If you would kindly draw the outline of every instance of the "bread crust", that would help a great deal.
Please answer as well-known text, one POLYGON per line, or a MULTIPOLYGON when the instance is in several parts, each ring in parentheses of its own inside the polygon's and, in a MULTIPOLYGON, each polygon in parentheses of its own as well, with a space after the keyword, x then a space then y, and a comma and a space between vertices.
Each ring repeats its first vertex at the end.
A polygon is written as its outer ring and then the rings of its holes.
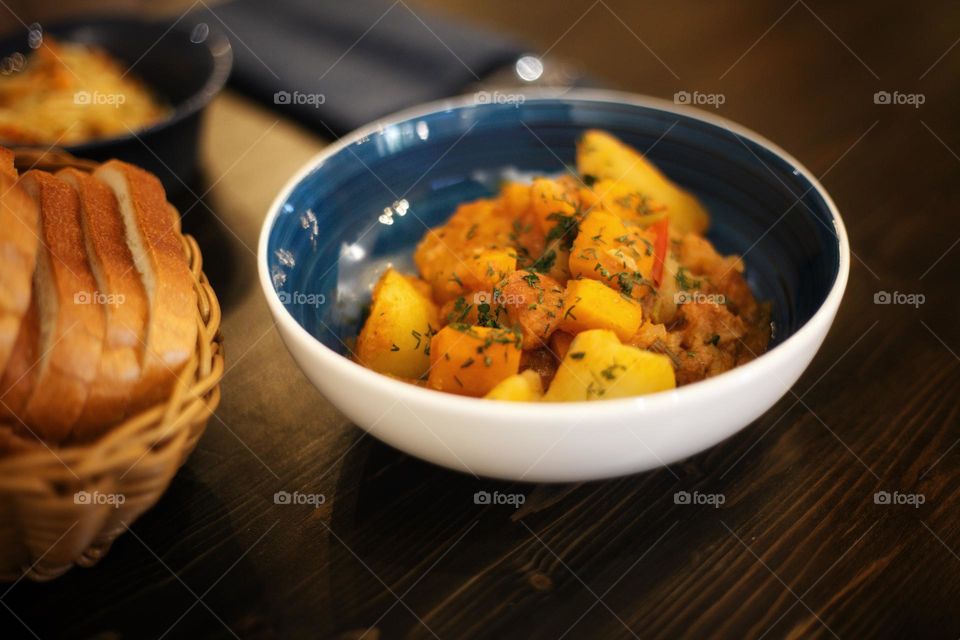
POLYGON ((0 417, 13 419, 16 430, 30 430, 20 418, 31 395, 38 375, 39 345, 39 328, 38 311, 35 303, 32 299, 23 318, 7 366, 0 379, 0 417))
POLYGON ((20 179, 23 187, 39 206, 41 247, 34 276, 34 298, 38 313, 39 335, 39 359, 36 383, 20 417, 35 433, 49 442, 59 443, 67 438, 83 409, 100 360, 105 328, 105 310, 98 300, 97 284, 87 259, 81 227, 79 197, 69 185, 52 175, 41 171, 29 171, 20 179))
POLYGON ((39 243, 38 236, 38 209, 34 201, 28 196, 17 182, 11 154, 8 167, 4 156, 0 153, 0 260, 4 276, 0 279, 0 373, 6 369, 24 315, 30 302, 33 276, 39 243))
POLYGON ((114 191, 124 222, 128 245, 143 282, 149 304, 149 315, 140 379, 130 410, 146 407, 168 396, 184 366, 194 353, 197 339, 196 294, 187 259, 182 247, 178 216, 168 203, 161 183, 155 176, 132 165, 112 159, 102 165, 92 174, 114 191))
POLYGON ((73 429, 72 439, 81 441, 95 438, 124 417, 127 407, 135 393, 141 370, 140 363, 148 318, 148 303, 143 285, 126 241, 125 229, 115 196, 110 188, 91 176, 75 169, 65 169, 55 174, 74 189, 79 197, 81 226, 87 255, 105 311, 105 333, 100 362, 82 413, 73 429))
POLYGON ((15 180, 19 176, 15 165, 15 154, 12 150, 5 147, 0 147, 0 173, 1 173, 15 180))

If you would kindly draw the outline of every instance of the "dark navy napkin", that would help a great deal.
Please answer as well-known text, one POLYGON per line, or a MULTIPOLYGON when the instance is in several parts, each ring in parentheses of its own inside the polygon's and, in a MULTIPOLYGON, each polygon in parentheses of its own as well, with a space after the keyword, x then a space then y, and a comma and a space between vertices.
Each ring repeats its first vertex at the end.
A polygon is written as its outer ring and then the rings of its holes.
POLYGON ((493 71, 515 61, 522 50, 518 44, 501 35, 441 17, 400 0, 352 0, 341 2, 316 2, 309 0, 236 0, 204 11, 211 27, 221 28, 231 40, 236 61, 231 83, 240 90, 327 134, 340 134, 393 111, 425 101, 457 94, 493 71))

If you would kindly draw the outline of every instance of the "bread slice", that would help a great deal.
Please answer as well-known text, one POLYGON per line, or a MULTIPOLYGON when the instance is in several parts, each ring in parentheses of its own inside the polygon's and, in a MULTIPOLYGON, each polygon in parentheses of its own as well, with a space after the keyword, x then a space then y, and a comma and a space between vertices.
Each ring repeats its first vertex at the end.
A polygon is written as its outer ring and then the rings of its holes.
POLYGON ((17 431, 25 426, 21 417, 34 388, 39 371, 39 322, 36 302, 32 299, 22 319, 13 349, 6 368, 0 377, 0 418, 11 423, 17 431))
POLYGON ((104 337, 105 311, 98 299, 97 283, 88 263, 81 227, 79 197, 69 185, 49 173, 29 170, 19 182, 39 206, 42 247, 38 253, 33 294, 37 308, 39 331, 39 362, 36 383, 20 417, 37 435, 50 442, 60 442, 68 437, 86 402, 90 385, 96 375, 104 337))
POLYGON ((21 321, 30 301, 32 282, 38 247, 38 210, 36 205, 16 181, 16 173, 12 163, 12 155, 8 150, 0 148, 0 152, 6 152, 9 156, 0 153, 0 261, 2 272, 0 279, 0 372, 5 370, 20 328, 21 321))
POLYGON ((161 183, 155 176, 134 166, 112 159, 100 166, 93 175, 113 190, 124 222, 127 242, 143 283, 149 303, 149 317, 140 379, 132 408, 142 408, 168 397, 182 369, 195 351, 197 334, 196 295, 187 259, 182 247, 178 219, 168 203, 161 183))
POLYGON ((145 290, 126 241, 126 232, 116 199, 111 189, 95 178, 75 169, 66 169, 55 174, 78 193, 80 204, 80 218, 86 253, 105 312, 105 336, 99 366, 83 411, 72 431, 72 440, 88 440, 94 438, 122 419, 140 378, 140 359, 145 342, 148 317, 148 303, 145 290))
MULTIPOLYGON (((15 430, 22 431, 24 426, 20 418, 33 389, 38 371, 39 325, 36 304, 31 295, 36 256, 39 245, 39 210, 37 204, 16 182, 18 175, 15 165, 15 153, 9 149, 0 146, 0 254, 3 258, 4 269, 0 284, 0 419, 11 422, 15 430)), ((17 440, 10 430, 3 430, 3 437, 12 442, 17 440)))

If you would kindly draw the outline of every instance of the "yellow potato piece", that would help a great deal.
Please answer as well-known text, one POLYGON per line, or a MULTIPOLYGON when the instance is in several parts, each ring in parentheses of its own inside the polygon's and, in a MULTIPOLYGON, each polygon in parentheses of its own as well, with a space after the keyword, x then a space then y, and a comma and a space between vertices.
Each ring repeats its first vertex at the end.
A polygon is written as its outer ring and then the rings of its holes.
POLYGON ((577 216, 579 212, 579 208, 576 188, 566 180, 555 180, 547 178, 535 178, 531 186, 530 197, 533 212, 541 231, 545 234, 549 233, 564 217, 577 216))
POLYGON ((519 219, 529 210, 531 203, 531 185, 514 182, 507 182, 502 185, 500 193, 498 197, 500 202, 506 213, 510 218, 519 219))
POLYGON ((616 335, 609 330, 588 330, 577 335, 570 347, 543 399, 555 402, 590 401, 636 396, 676 388, 674 369, 668 357, 621 344, 616 335))
POLYGON ((612 287, 638 298, 648 290, 654 262, 652 239, 649 233, 634 227, 629 230, 617 216, 604 210, 594 209, 583 219, 569 256, 570 272, 572 276, 602 281, 612 287))
POLYGON ((608 133, 591 129, 585 133, 577 145, 576 163, 579 174, 602 180, 611 180, 621 183, 666 207, 672 228, 681 234, 689 232, 704 233, 709 225, 709 214, 700 202, 692 195, 675 184, 639 152, 626 145, 608 133))
POLYGON ((638 303, 626 298, 616 291, 600 282, 593 280, 584 279, 569 281, 564 294, 564 312, 558 329, 574 335, 592 329, 604 329, 612 331, 622 340, 628 340, 639 328, 642 318, 642 309, 638 303))
POLYGON ((430 363, 429 348, 431 337, 439 325, 437 307, 424 292, 427 286, 413 277, 404 275, 391 268, 383 274, 374 289, 370 314, 359 335, 357 342, 357 358, 364 365, 378 372, 406 378, 418 378, 427 372, 430 363))
POLYGON ((484 398, 488 399, 518 402, 529 402, 538 401, 542 398, 543 392, 540 375, 531 369, 527 369, 521 373, 508 377, 495 386, 484 398))
POLYGON ((593 183, 590 195, 586 195, 581 199, 590 199, 593 209, 600 209, 612 213, 625 222, 638 225, 645 228, 667 216, 666 207, 625 182, 602 179, 593 183))
POLYGON ((509 274, 516 270, 517 262, 517 256, 515 251, 511 249, 488 249, 479 252, 473 256, 466 259, 454 267, 453 277, 459 280, 465 291, 489 291, 509 274))

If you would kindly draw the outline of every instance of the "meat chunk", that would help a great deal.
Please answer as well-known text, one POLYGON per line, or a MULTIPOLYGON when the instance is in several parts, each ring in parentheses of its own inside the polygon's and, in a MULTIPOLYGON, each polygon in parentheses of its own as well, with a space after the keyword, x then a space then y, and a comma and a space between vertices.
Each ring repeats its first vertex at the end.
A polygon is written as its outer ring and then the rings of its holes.
POLYGON ((563 313, 563 287, 554 279, 546 275, 524 270, 520 270, 509 274, 498 286, 494 294, 493 304, 501 306, 506 310, 509 323, 520 328, 522 334, 524 350, 537 349, 545 346, 551 334, 556 330, 563 313))

